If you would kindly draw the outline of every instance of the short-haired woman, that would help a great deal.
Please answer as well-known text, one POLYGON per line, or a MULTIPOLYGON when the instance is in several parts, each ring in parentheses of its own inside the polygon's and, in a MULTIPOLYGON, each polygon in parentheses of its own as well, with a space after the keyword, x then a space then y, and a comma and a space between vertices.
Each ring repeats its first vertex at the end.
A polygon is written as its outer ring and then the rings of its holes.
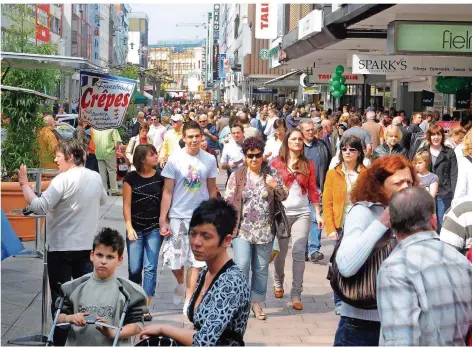
MULTIPOLYGON (((128 268, 129 280, 142 285, 147 297, 147 306, 149 307, 156 288, 158 258, 163 239, 159 231, 159 221, 163 182, 160 171, 156 169, 158 161, 158 155, 154 146, 150 144, 136 146, 133 158, 133 164, 136 170, 129 172, 124 179, 123 188, 123 213, 126 225, 127 236, 126 240, 128 252, 128 268), (144 282, 142 274, 144 269, 144 282)), ((150 312, 143 317, 147 321, 153 320, 150 312)))
POLYGON ((139 336, 146 337, 154 335, 170 337, 184 346, 244 346, 243 338, 246 330, 250 309, 250 292, 243 274, 227 253, 227 249, 231 244, 233 230, 236 226, 237 214, 233 206, 221 199, 215 198, 202 202, 194 211, 189 225, 190 229, 189 238, 192 251, 196 260, 207 263, 199 274, 196 287, 190 300, 188 311, 188 318, 193 324, 193 329, 164 325, 153 325, 145 327, 139 336))
MULTIPOLYGON (((360 139, 354 136, 346 136, 341 141, 341 148, 339 156, 340 163, 335 168, 328 171, 326 177, 323 194, 323 217, 328 238, 333 241, 337 241, 345 220, 347 213, 352 206, 350 195, 356 181, 360 173, 366 169, 363 164, 364 153, 360 139)), ((340 314, 341 301, 335 294, 334 298, 335 304, 335 313, 340 314)))
POLYGON ((140 126, 138 135, 135 136, 131 138, 127 146, 126 151, 125 153, 127 158, 131 164, 131 170, 135 170, 135 167, 133 163, 133 159, 134 153, 136 149, 139 145, 148 144, 153 144, 153 140, 152 138, 148 136, 149 130, 150 128, 148 123, 142 123, 140 126))
MULTIPOLYGON (((367 260, 376 244, 390 228, 390 216, 387 207, 392 196, 396 192, 416 184, 416 172, 412 165, 403 155, 391 155, 382 157, 373 162, 372 166, 361 172, 351 193, 351 201, 353 205, 345 219, 343 230, 343 237, 336 255, 336 261, 340 274, 344 277, 351 277, 358 273, 367 260)), ((341 318, 336 332, 334 346, 375 346, 379 345, 380 327, 380 321, 378 309, 363 310, 342 302, 340 310, 341 318)))
MULTIPOLYGON (((311 224, 310 201, 313 205, 319 228, 323 228, 323 220, 320 212, 319 195, 315 178, 315 167, 313 162, 308 160, 304 155, 304 144, 302 132, 297 128, 288 133, 282 145, 279 156, 271 164, 279 173, 289 191, 289 195, 283 203, 291 231, 293 264, 292 266, 293 278, 291 294, 292 306, 295 310, 302 310, 301 294, 303 290, 303 281, 305 266, 305 251, 311 224)), ((275 284, 274 295, 278 298, 283 297, 284 293, 283 285, 285 276, 284 269, 290 238, 279 240, 280 253, 275 259, 275 272, 274 276, 275 284)))
POLYGON ((445 145, 453 149, 455 149, 463 140, 467 132, 462 126, 456 126, 458 127, 453 127, 450 131, 449 136, 445 141, 445 145))
POLYGON ((467 132, 467 133, 463 140, 462 145, 462 149, 464 156, 458 159, 458 176, 454 199, 465 197, 472 197, 472 129, 467 132))
POLYGON ((438 219, 437 231, 440 231, 444 215, 451 205, 455 190, 458 176, 458 172, 457 159, 454 150, 444 145, 445 139, 445 133, 443 128, 437 124, 429 127, 426 133, 427 145, 423 148, 431 153, 431 167, 430 171, 436 174, 439 178, 439 188, 435 199, 436 201, 436 212, 438 219))
POLYGON ((19 172, 19 182, 25 199, 29 205, 29 210, 37 214, 46 214, 47 228, 47 245, 48 273, 52 299, 51 304, 51 310, 55 313, 55 303, 60 294, 60 283, 64 283, 82 276, 92 271, 93 267, 90 257, 94 236, 97 229, 100 216, 99 207, 107 202, 107 196, 98 173, 84 167, 85 159, 85 153, 83 143, 75 139, 60 141, 55 151, 55 161, 61 173, 53 178, 48 188, 42 193, 41 197, 37 197, 28 183, 27 170, 26 165, 21 165, 19 172))
POLYGON ((398 126, 394 125, 388 125, 384 130, 384 140, 385 140, 384 144, 380 145, 374 149, 372 156, 372 161, 381 157, 393 154, 400 154, 406 157, 408 153, 406 149, 399 143, 402 139, 402 135, 401 131, 398 126))
POLYGON ((231 174, 225 194, 225 200, 233 205, 238 213, 238 222, 233 236, 234 260, 247 278, 251 285, 252 310, 256 318, 264 321, 266 317, 261 307, 261 303, 265 301, 266 297, 269 261, 274 239, 271 228, 274 217, 274 199, 285 200, 288 194, 284 186, 282 179, 276 170, 265 165, 263 158, 264 142, 258 137, 250 137, 243 142, 243 153, 245 157, 245 165, 231 174), (249 272, 251 268, 253 277, 249 280, 249 272))

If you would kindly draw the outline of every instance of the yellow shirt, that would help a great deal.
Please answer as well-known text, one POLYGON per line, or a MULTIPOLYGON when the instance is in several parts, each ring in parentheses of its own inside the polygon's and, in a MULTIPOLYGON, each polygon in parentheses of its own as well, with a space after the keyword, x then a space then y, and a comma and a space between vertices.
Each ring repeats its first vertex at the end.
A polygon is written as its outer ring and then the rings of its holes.
POLYGON ((55 149, 58 144, 58 141, 51 128, 47 127, 43 127, 43 128, 39 130, 37 138, 39 147, 39 152, 38 154, 40 162, 40 168, 49 169, 53 169, 57 170, 58 168, 57 164, 54 162, 55 156, 55 149))
POLYGON ((182 132, 177 133, 174 129, 169 130, 165 135, 163 144, 162 144, 159 156, 161 158, 167 158, 177 150, 181 148, 180 147, 179 142, 182 137, 182 132))

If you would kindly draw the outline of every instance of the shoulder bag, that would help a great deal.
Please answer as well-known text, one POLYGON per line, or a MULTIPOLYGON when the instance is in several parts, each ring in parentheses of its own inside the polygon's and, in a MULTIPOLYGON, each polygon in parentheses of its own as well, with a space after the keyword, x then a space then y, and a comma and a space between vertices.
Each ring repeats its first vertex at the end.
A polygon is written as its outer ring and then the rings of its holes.
POLYGON ((373 310, 377 309, 376 294, 376 281, 378 272, 383 261, 389 256, 396 244, 396 240, 393 236, 392 230, 388 229, 379 241, 378 240, 371 253, 364 264, 355 275, 347 278, 341 275, 337 266, 336 259, 336 255, 343 239, 343 230, 337 231, 340 235, 330 260, 331 263, 329 267, 327 279, 329 280, 334 293, 344 302, 356 308, 367 310, 373 310))

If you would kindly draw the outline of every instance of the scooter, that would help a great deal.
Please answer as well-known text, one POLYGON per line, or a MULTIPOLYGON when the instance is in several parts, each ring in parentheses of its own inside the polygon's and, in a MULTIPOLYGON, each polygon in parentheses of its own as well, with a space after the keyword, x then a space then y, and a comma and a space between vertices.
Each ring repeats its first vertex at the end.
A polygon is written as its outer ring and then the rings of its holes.
MULTIPOLYGON (((98 321, 96 314, 91 314, 85 318, 87 324, 93 324, 97 326, 101 326, 113 329, 116 329, 116 332, 112 346, 116 346, 118 342, 119 338, 124 322, 125 317, 127 313, 130 300, 129 294, 123 286, 119 286, 119 289, 125 298, 125 302, 122 314, 121 313, 120 321, 118 326, 114 326, 98 321)), ((65 297, 65 295, 62 290, 62 287, 60 287, 61 292, 61 296, 57 310, 56 310, 53 323, 47 339, 46 346, 53 346, 53 339, 55 328, 58 326, 67 326, 72 324, 70 323, 58 323, 59 316, 62 310, 65 297)))

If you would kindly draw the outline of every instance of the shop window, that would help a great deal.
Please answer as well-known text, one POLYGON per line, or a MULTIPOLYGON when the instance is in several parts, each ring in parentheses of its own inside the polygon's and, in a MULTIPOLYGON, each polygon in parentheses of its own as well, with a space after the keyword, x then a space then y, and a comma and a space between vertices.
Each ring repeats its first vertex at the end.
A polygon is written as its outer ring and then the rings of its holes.
POLYGON ((51 16, 50 21, 50 28, 51 32, 56 33, 54 34, 60 35, 60 20, 54 16, 51 16))
POLYGON ((48 13, 39 8, 37 10, 37 20, 38 24, 45 27, 49 27, 48 18, 48 13))

